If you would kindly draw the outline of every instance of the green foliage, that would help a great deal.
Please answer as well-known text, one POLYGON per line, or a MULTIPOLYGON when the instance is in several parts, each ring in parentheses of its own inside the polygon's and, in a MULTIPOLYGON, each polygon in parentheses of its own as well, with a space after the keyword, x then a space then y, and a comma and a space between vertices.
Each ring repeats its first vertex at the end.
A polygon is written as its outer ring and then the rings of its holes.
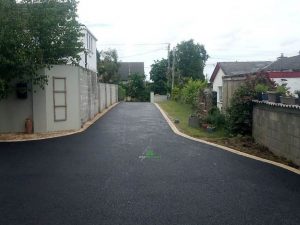
POLYGON ((254 76, 248 76, 246 80, 244 85, 240 86, 235 92, 230 102, 230 106, 227 110, 226 127, 231 134, 251 135, 252 131, 252 115, 253 105, 252 100, 256 99, 257 93, 255 88, 258 84, 262 84, 267 85, 268 89, 272 89, 275 87, 275 83, 269 79, 267 75, 263 73, 261 73, 254 76))
POLYGON ((286 95, 288 93, 289 89, 290 88, 286 87, 286 84, 281 84, 283 85, 278 85, 276 88, 276 92, 280 94, 281 95, 286 95))
POLYGON ((188 41, 183 41, 179 44, 177 44, 176 53, 176 61, 177 61, 176 65, 181 77, 184 78, 191 78, 196 79, 205 80, 205 76, 204 76, 203 72, 205 65, 206 62, 209 56, 208 56, 204 46, 197 43, 194 43, 193 39, 192 39, 188 41))
POLYGON ((174 87, 172 91, 171 96, 172 100, 179 101, 181 97, 181 91, 179 87, 174 87))
POLYGON ((259 85, 258 83, 255 87, 255 91, 258 93, 264 93, 268 91, 268 86, 264 84, 259 83, 259 85))
POLYGON ((46 67, 50 68, 52 64, 58 64, 70 62, 77 63, 80 58, 78 54, 83 50, 82 43, 78 40, 82 36, 80 25, 77 20, 77 2, 74 0, 52 0, 36 1, 24 0, 17 4, 15 0, 2 0, 0 3, 0 72, 1 76, 0 81, 0 100, 7 97, 11 91, 14 91, 14 82, 32 83, 43 88, 47 83, 47 77, 36 73, 38 69, 46 67))
POLYGON ((118 97, 119 101, 124 101, 124 100, 126 96, 126 91, 124 87, 120 85, 118 85, 118 97))
POLYGON ((184 102, 184 103, 189 104, 194 108, 196 108, 199 91, 203 91, 207 86, 207 85, 206 81, 196 80, 190 79, 185 85, 182 90, 181 92, 182 94, 182 98, 184 102))
POLYGON ((244 135, 251 134, 252 130, 252 113, 253 105, 252 101, 256 96, 256 92, 248 86, 247 85, 243 85, 236 90, 231 101, 230 107, 227 110, 228 115, 227 120, 228 130, 229 128, 230 133, 235 134, 240 134, 244 135))
POLYGON ((153 86, 153 90, 155 94, 165 95, 168 91, 167 80, 167 75, 168 63, 167 59, 162 59, 160 60, 156 60, 155 59, 154 64, 151 65, 150 75, 150 79, 154 82, 153 86))
POLYGON ((149 91, 149 96, 150 94, 150 89, 146 89, 145 80, 145 76, 144 74, 140 74, 136 73, 129 76, 128 82, 126 85, 126 92, 127 96, 131 97, 133 101, 145 101, 149 99, 150 98, 146 96, 149 91))
POLYGON ((216 107, 213 108, 209 111, 207 116, 206 118, 206 122, 213 125, 214 126, 218 128, 223 128, 225 124, 225 115, 221 113, 221 111, 216 107))
POLYGON ((119 66, 118 61, 118 55, 116 50, 114 49, 110 49, 106 51, 97 52, 97 65, 98 73, 102 82, 109 83, 118 83, 120 79, 120 77, 118 73, 119 66))

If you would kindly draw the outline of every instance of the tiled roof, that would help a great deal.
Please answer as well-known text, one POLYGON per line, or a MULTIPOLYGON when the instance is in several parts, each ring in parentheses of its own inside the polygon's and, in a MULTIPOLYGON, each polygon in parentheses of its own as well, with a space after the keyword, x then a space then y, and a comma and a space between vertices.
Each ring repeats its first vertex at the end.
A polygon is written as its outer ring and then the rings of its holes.
POLYGON ((300 55, 296 55, 298 56, 288 57, 281 57, 277 60, 271 64, 262 69, 265 71, 300 71, 300 55))
POLYGON ((213 82, 220 68, 222 69, 225 74, 225 76, 229 76, 240 75, 256 73, 257 72, 268 65, 269 65, 273 62, 269 61, 256 61, 252 62, 218 62, 215 68, 211 77, 210 81, 213 82))
POLYGON ((269 61, 256 61, 254 62, 220 62, 220 65, 226 76, 227 75, 237 75, 254 73, 265 67, 273 62, 269 61))

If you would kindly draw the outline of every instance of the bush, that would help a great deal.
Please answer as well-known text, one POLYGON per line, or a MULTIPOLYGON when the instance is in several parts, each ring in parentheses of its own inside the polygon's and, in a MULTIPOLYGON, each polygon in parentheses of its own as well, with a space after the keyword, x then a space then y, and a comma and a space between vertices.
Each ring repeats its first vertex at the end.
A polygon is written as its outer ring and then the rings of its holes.
POLYGON ((181 91, 179 87, 174 87, 172 91, 171 96, 172 100, 179 101, 180 99, 180 97, 181 91))
POLYGON ((182 97, 184 102, 191 105, 194 109, 197 105, 197 102, 199 91, 205 90, 203 89, 207 87, 207 82, 205 81, 198 80, 194 80, 190 79, 185 85, 182 90, 182 97))
POLYGON ((119 101, 123 101, 124 100, 126 96, 126 92, 125 88, 121 87, 123 86, 118 85, 118 97, 119 101))
POLYGON ((239 134, 246 135, 251 134, 252 130, 252 113, 253 105, 252 101, 256 96, 256 92, 248 86, 247 85, 243 85, 238 88, 235 92, 231 101, 230 107, 227 110, 227 128, 231 134, 239 134))
POLYGON ((252 135, 252 116, 253 104, 252 100, 254 100, 257 95, 256 88, 260 84, 266 85, 270 89, 275 89, 275 83, 269 79, 268 75, 261 73, 254 76, 248 76, 246 80, 244 85, 240 86, 235 92, 230 102, 230 106, 227 110, 226 121, 226 129, 232 134, 252 135))
POLYGON ((259 85, 258 83, 255 87, 255 91, 258 93, 264 93, 268 91, 268 86, 264 84, 259 83, 259 85))
POLYGON ((224 127, 225 123, 225 115, 221 113, 221 111, 216 107, 213 108, 209 111, 207 116, 206 118, 206 122, 213 125, 214 126, 218 128, 220 128, 224 127))

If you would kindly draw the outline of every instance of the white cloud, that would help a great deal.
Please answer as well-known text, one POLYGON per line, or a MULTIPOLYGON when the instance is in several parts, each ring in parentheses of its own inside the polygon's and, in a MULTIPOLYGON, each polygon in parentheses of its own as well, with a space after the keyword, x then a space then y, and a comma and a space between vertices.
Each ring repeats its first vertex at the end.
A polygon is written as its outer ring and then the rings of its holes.
MULTIPOLYGON (((288 55, 296 55, 300 49, 300 31, 298 27, 300 23, 300 0, 254 0, 250 1, 236 0, 219 1, 215 0, 188 0, 182 1, 154 0, 150 1, 134 0, 112 0, 108 1, 90 0, 81 0, 78 8, 80 21, 88 26, 98 39, 98 50, 107 47, 116 48, 120 56, 128 56, 137 55, 132 57, 122 58, 123 61, 144 61, 147 67, 156 59, 166 58, 167 54, 166 45, 135 46, 136 43, 170 43, 174 46, 178 42, 192 38, 197 42, 204 44, 208 53, 211 57, 208 61, 209 66, 204 71, 210 75, 214 64, 218 61, 228 61, 237 60, 241 61, 260 60, 274 60, 282 52, 288 55), (116 46, 102 46, 111 43, 127 44, 116 46)), ((145 72, 149 73, 149 67, 145 72)))

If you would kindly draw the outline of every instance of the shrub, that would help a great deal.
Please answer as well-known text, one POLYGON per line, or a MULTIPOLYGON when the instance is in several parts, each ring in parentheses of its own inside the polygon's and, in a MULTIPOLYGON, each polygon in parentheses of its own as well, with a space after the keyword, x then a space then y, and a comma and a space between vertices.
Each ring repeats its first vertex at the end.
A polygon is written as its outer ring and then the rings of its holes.
POLYGON ((268 86, 264 84, 259 83, 259 85, 258 83, 255 87, 255 91, 258 93, 264 93, 268 91, 268 86))
POLYGON ((285 84, 281 84, 283 85, 278 85, 276 88, 276 92, 280 94, 281 95, 285 95, 289 93, 289 88, 285 86, 287 85, 285 84))
POLYGON ((235 92, 230 102, 230 106, 227 110, 226 121, 226 127, 229 133, 233 134, 252 135, 252 116, 253 104, 252 100, 256 98, 257 92, 256 94, 255 88, 258 84, 262 84, 266 85, 270 89, 274 89, 275 83, 269 79, 268 75, 261 73, 254 76, 248 76, 246 79, 245 84, 239 87, 235 92))
POLYGON ((206 122, 213 125, 214 126, 218 128, 220 128, 224 127, 225 123, 225 115, 221 113, 221 112, 217 107, 213 107, 211 110, 210 109, 206 118, 206 122))
POLYGON ((230 107, 227 110, 228 115, 227 118, 227 128, 231 134, 240 134, 244 135, 251 134, 252 130, 252 111, 253 105, 252 101, 256 96, 256 92, 248 86, 246 85, 241 85, 235 92, 231 101, 230 107))
POLYGON ((203 89, 207 87, 207 82, 205 81, 198 80, 194 80, 190 79, 185 85, 182 90, 182 97, 184 102, 191 105, 194 109, 196 106, 198 97, 199 91, 205 90, 203 89))
POLYGON ((174 87, 172 91, 171 96, 172 100, 179 101, 180 99, 180 97, 181 91, 179 87, 174 87))
POLYGON ((118 98, 121 102, 122 101, 124 100, 126 95, 126 91, 125 88, 121 87, 123 86, 118 85, 118 98))

